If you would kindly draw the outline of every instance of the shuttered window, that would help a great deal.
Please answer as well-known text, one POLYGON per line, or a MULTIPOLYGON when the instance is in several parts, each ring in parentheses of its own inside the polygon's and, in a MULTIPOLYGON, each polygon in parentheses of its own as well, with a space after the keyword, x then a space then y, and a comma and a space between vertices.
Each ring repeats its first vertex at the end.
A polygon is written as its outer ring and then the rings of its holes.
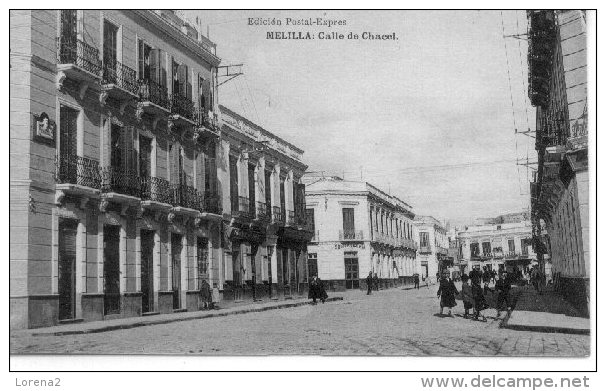
POLYGON ((133 137, 134 133, 134 128, 130 126, 125 127, 121 127, 115 124, 111 124, 111 167, 115 169, 128 170, 136 170, 136 164, 133 137))
POLYGON ((60 155, 65 156, 72 155, 76 155, 77 151, 77 125, 78 111, 65 106, 60 106, 60 132, 59 136, 60 142, 59 149, 60 155))
POLYGON ((271 206, 271 196, 272 192, 271 183, 271 171, 267 170, 265 172, 265 179, 264 177, 265 183, 265 201, 268 208, 271 206))
POLYGON ((103 60, 106 67, 111 67, 111 69, 115 69, 116 64, 117 60, 117 51, 118 45, 117 41, 118 33, 118 27, 106 20, 104 20, 103 33, 103 60))
POLYGON ((139 138, 139 173, 140 177, 145 178, 151 177, 151 158, 152 150, 151 139, 141 136, 139 138))
POLYGON ((230 183, 230 191, 231 207, 232 211, 238 211, 238 197, 239 193, 238 190, 238 179, 237 158, 230 155, 229 158, 230 183))
POLYGON ((250 210, 253 211, 255 210, 255 202, 256 198, 255 189, 255 165, 253 164, 249 164, 248 167, 248 174, 249 188, 248 195, 250 207, 250 210))
POLYGON ((355 229, 354 213, 354 209, 352 208, 344 208, 342 209, 343 219, 343 231, 346 232, 353 232, 355 229))

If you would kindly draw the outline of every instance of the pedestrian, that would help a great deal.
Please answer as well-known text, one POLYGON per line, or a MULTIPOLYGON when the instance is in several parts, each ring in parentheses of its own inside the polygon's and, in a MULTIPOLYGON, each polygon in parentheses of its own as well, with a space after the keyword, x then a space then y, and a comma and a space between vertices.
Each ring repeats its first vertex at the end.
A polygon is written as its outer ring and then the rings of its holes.
POLYGON ((314 275, 311 280, 309 284, 308 293, 308 299, 312 299, 314 305, 317 304, 317 300, 320 296, 319 282, 319 278, 318 277, 314 275))
POLYGON ((417 273, 416 272, 413 276, 414 284, 414 288, 419 289, 420 282, 419 279, 419 274, 417 273))
POLYGON ((318 276, 317 278, 317 284, 318 296, 323 304, 325 303, 325 301, 328 297, 328 296, 324 287, 324 285, 322 281, 318 276))
POLYGON ((496 283, 497 274, 498 273, 494 270, 491 271, 492 282, 495 283, 496 283))
POLYGON ((506 311, 509 312, 511 308, 510 306, 509 293, 511 289, 511 282, 506 271, 505 271, 500 274, 498 279, 495 285, 495 290, 497 294, 497 302, 496 306, 497 312, 497 317, 500 317, 501 311, 504 303, 506 306, 506 311))
POLYGON ((479 267, 475 268, 473 268, 469 274, 470 282, 471 280, 471 285, 478 284, 478 286, 481 282, 482 274, 479 269, 479 267))
POLYGON ((374 273, 373 280, 373 287, 375 291, 378 291, 379 289, 379 280, 377 274, 378 273, 374 273))
POLYGON ((215 303, 219 303, 220 299, 220 292, 218 287, 217 287, 216 283, 213 284, 212 293, 212 300, 210 304, 212 309, 217 309, 217 304, 215 303))
POLYGON ((474 281, 472 280, 471 288, 473 300, 474 308, 474 319, 477 320, 481 316, 483 321, 487 321, 485 317, 481 312, 487 308, 488 308, 482 287, 479 280, 474 281))
POLYGON ((453 281, 448 277, 448 273, 444 273, 440 281, 439 289, 436 296, 440 297, 440 315, 442 315, 444 307, 448 307, 448 316, 452 316, 451 308, 457 305, 456 303, 455 296, 459 293, 453 281))
POLYGON ((462 282, 462 286, 461 293, 464 306, 464 318, 467 319, 469 315, 469 310, 473 308, 473 302, 474 304, 471 286, 468 284, 469 279, 468 275, 464 274, 461 277, 462 282))
POLYGON ((371 270, 366 278, 367 291, 367 295, 369 295, 372 293, 373 277, 372 271, 371 270))
POLYGON ((206 280, 207 279, 203 279, 201 282, 200 287, 200 300, 202 304, 202 309, 209 310, 212 306, 212 295, 211 288, 209 284, 206 280))

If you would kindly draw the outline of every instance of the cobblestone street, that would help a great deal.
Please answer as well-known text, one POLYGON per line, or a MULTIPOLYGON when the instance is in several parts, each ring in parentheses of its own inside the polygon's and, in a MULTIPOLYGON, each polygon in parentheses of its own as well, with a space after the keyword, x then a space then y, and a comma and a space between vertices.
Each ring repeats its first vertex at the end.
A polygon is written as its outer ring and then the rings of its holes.
POLYGON ((495 310, 484 311, 489 321, 483 322, 462 318, 462 301, 454 309, 455 317, 440 317, 435 285, 415 290, 393 289, 375 292, 370 297, 359 291, 345 293, 344 300, 338 302, 207 319, 203 319, 92 334, 61 336, 31 336, 21 332, 11 333, 11 353, 120 354, 177 354, 222 355, 309 354, 334 355, 420 355, 459 356, 463 355, 548 356, 585 356, 589 354, 590 336, 581 335, 529 332, 500 329, 495 310))

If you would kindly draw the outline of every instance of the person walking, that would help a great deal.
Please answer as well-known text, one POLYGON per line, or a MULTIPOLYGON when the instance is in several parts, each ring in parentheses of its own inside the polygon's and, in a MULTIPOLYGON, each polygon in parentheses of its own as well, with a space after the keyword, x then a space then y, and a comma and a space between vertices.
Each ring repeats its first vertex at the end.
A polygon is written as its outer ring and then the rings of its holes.
POLYGON ((471 280, 471 285, 478 284, 478 286, 481 282, 482 274, 479 269, 480 268, 473 268, 469 274, 470 282, 471 280))
POLYGON ((483 321, 487 321, 485 317, 481 312, 488 307, 480 281, 478 280, 472 280, 471 288, 474 307, 474 319, 478 320, 481 315, 483 321))
POLYGON ((200 284, 200 301, 202 305, 202 309, 206 310, 211 309, 212 305, 212 295, 211 288, 209 284, 206 280, 207 279, 203 279, 200 284))
POLYGON ((414 288, 419 289, 420 282, 419 279, 419 274, 417 273, 415 273, 413 277, 414 283, 414 288))
POLYGON ((318 277, 316 277, 317 281, 317 291, 318 297, 324 305, 326 298, 327 300, 328 296, 324 287, 323 281, 318 277))
POLYGON ((308 291, 308 299, 312 299, 313 305, 317 304, 317 300, 320 296, 319 287, 319 279, 318 277, 314 275, 310 281, 308 291))
POLYGON ((372 293, 373 279, 373 275, 371 270, 366 278, 367 291, 367 295, 369 295, 372 293))
POLYGON ((497 317, 500 317, 501 311, 504 303, 507 312, 511 311, 510 310, 510 306, 509 293, 511 289, 511 283, 507 273, 505 271, 500 274, 498 279, 495 285, 495 290, 497 294, 497 301, 496 305, 497 313, 497 317))
POLYGON ((374 273, 373 280, 373 287, 375 291, 378 291, 379 289, 379 280, 377 274, 378 273, 374 273))
POLYGON ((468 283, 469 279, 468 275, 464 274, 461 276, 462 284, 461 293, 464 306, 464 318, 467 319, 469 315, 469 310, 472 309, 474 304, 472 291, 471 287, 468 283))
POLYGON ((444 273, 440 281, 439 289, 436 296, 440 297, 440 315, 442 315, 444 307, 448 307, 448 316, 452 316, 451 308, 457 305, 455 298, 455 296, 459 293, 453 281, 449 278, 447 273, 444 273))

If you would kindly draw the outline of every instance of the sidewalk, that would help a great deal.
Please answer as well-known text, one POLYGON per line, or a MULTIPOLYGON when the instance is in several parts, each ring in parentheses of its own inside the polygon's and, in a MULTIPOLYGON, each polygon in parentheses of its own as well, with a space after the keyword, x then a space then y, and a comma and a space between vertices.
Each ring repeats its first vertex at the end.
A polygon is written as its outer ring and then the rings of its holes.
POLYGON ((524 287, 514 287, 512 290, 512 296, 515 301, 514 309, 510 315, 503 323, 501 327, 518 330, 580 334, 590 334, 590 319, 586 317, 582 317, 578 310, 560 296, 559 293, 555 292, 549 287, 545 289, 542 295, 539 295, 531 285, 524 287))
MULTIPOLYGON (((256 303, 244 303, 240 305, 231 303, 220 308, 216 310, 172 313, 170 314, 161 314, 144 317, 135 317, 62 325, 36 329, 19 330, 10 333, 13 335, 49 336, 52 335, 58 336, 67 335, 97 333, 108 331, 177 322, 191 320, 233 315, 287 308, 297 307, 311 304, 311 300, 304 298, 279 301, 268 301, 256 303)), ((325 301, 330 302, 343 300, 343 296, 331 296, 325 301)))

